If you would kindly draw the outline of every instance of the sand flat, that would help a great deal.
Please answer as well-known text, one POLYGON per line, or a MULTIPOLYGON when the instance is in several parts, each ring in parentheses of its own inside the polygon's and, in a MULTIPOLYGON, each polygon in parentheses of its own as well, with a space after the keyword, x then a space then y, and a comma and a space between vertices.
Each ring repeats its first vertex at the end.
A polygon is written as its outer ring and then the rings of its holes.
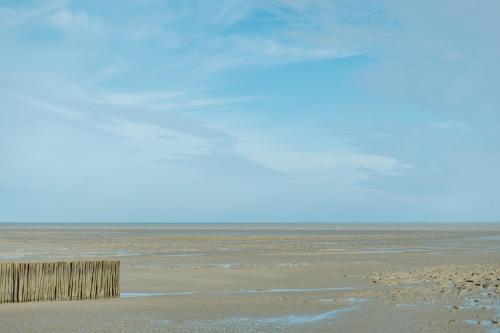
POLYGON ((113 300, 4 304, 0 306, 0 331, 5 332, 333 332, 498 332, 500 315, 500 224, 392 225, 305 224, 183 225, 179 224, 31 225, 1 224, 0 229, 0 261, 22 261, 97 258, 119 259, 122 263, 122 291, 125 297, 113 300))

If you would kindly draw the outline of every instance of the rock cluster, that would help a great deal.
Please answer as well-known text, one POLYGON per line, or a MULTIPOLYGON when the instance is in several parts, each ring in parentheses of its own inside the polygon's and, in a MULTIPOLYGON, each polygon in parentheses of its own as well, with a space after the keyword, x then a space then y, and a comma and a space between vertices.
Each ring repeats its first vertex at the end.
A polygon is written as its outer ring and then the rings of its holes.
MULTIPOLYGON (((500 264, 479 265, 452 265, 416 268, 404 271, 392 272, 383 272, 375 274, 371 277, 373 285, 380 289, 386 289, 386 295, 381 302, 392 304, 399 304, 407 302, 415 302, 420 305, 441 304, 444 309, 453 313, 463 321, 484 327, 490 328, 500 326, 500 264)), ((457 318, 452 318, 449 322, 458 322, 457 318)))
POLYGON ((457 294, 476 294, 485 292, 495 296, 500 296, 500 264, 494 265, 452 265, 429 267, 418 268, 406 271, 377 273, 371 277, 373 283, 381 286, 408 287, 414 287, 418 289, 424 287, 434 293, 457 294))

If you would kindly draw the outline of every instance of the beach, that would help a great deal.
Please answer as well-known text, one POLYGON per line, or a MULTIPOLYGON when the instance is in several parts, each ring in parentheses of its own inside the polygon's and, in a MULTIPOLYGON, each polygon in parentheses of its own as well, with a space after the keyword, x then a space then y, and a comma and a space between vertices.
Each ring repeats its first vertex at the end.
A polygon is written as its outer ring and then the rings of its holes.
POLYGON ((121 260, 121 298, 100 300, 0 304, 0 332, 500 332, 500 224, 495 224, 221 224, 0 224, 0 262, 48 261, 93 259, 121 260))

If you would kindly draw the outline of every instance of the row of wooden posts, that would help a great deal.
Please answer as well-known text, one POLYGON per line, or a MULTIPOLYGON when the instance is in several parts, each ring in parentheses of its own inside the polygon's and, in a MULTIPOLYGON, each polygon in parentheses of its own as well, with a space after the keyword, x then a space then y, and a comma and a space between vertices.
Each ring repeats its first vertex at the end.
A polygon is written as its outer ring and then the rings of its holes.
POLYGON ((30 262, 16 263, 12 262, 0 263, 0 303, 59 300, 76 300, 119 297, 120 293, 120 261, 98 261, 45 262, 30 262))

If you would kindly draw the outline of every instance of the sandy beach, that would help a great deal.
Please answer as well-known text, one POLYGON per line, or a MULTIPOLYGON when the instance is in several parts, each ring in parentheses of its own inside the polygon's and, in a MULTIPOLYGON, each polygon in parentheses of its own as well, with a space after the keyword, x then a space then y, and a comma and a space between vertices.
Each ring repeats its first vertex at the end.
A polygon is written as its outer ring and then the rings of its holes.
POLYGON ((122 265, 121 276, 122 294, 120 299, 9 304, 0 304, 0 332, 500 332, 500 224, 391 225, 295 224, 240 225, 112 224, 97 225, 1 224, 0 229, 0 261, 47 261, 92 258, 120 259, 122 265))

